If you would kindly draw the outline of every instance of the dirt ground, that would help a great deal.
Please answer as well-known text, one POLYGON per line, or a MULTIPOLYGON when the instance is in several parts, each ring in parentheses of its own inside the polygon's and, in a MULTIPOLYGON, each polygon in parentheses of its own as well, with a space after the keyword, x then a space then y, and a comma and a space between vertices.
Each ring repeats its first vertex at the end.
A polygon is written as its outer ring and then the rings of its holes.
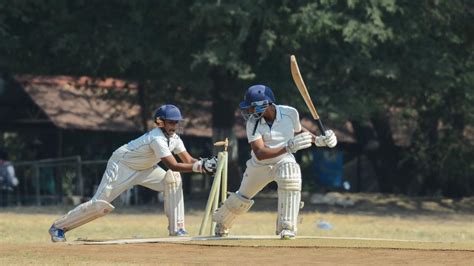
POLYGON ((154 244, 101 245, 88 245, 46 244, 42 246, 35 245, 9 246, 0 247, 2 265, 17 264, 136 264, 144 265, 160 264, 239 264, 244 265, 265 264, 284 264, 301 265, 305 264, 338 265, 356 264, 363 265, 399 264, 418 265, 471 265, 474 261, 474 251, 425 250, 403 249, 346 248, 317 247, 253 247, 215 246, 155 243, 154 244))
MULTIPOLYGON (((289 241, 273 240, 245 240, 193 241, 177 243, 158 243, 95 245, 87 245, 76 240, 84 237, 88 240, 157 237, 166 237, 166 218, 156 206, 144 207, 119 208, 112 214, 70 232, 67 243, 51 243, 46 231, 52 221, 72 206, 63 206, 43 208, 17 207, 0 210, 0 265, 45 264, 49 265, 68 264, 128 265, 133 264, 147 265, 206 264, 253 265, 257 264, 298 265, 310 264, 327 265, 391 265, 396 264, 419 265, 474 265, 474 199, 417 199, 385 195, 344 194, 341 199, 350 199, 356 203, 352 206, 310 204, 310 199, 301 214, 300 236, 310 236, 314 239, 298 239, 289 241), (320 217, 333 223, 334 229, 329 231, 319 230, 313 224, 320 217), (400 239, 403 241, 352 239, 343 239, 349 236, 364 238, 400 239)), ((235 226, 234 234, 270 235, 274 229, 275 197, 259 198, 254 209, 235 226)), ((195 236, 198 230, 205 201, 188 200, 187 219, 190 233, 195 236)))

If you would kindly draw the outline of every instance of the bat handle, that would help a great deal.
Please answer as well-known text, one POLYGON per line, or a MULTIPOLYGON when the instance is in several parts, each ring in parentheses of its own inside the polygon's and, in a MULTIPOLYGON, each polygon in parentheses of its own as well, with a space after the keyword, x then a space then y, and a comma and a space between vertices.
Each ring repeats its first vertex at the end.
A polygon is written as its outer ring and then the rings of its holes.
POLYGON ((318 119, 316 120, 317 124, 317 125, 322 135, 325 136, 325 132, 326 130, 320 119, 318 119))

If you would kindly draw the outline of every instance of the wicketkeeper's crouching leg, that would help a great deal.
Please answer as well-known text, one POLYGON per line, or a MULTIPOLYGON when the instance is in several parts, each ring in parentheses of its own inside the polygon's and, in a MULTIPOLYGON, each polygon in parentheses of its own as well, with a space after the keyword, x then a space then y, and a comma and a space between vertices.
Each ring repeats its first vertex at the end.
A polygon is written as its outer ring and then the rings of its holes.
POLYGON ((237 191, 236 193, 232 193, 224 202, 222 206, 213 214, 213 221, 216 222, 216 228, 215 232, 216 236, 227 236, 232 225, 237 216, 246 213, 250 209, 254 202, 255 201, 245 198, 237 191))
POLYGON ((65 232, 69 231, 80 226, 105 215, 111 212, 115 208, 110 203, 122 193, 136 184, 144 177, 149 176, 155 169, 150 169, 142 171, 138 171, 130 168, 126 165, 122 163, 123 151, 119 149, 112 156, 107 163, 107 167, 104 173, 98 188, 95 194, 91 200, 78 206, 54 222, 49 231, 53 242, 59 242, 66 241, 65 232))
POLYGON ((115 208, 110 203, 125 190, 130 187, 129 184, 138 173, 138 172, 120 163, 121 153, 119 152, 114 152, 114 153, 107 163, 107 167, 104 173, 100 184, 93 198, 89 201, 81 204, 54 222, 49 231, 49 233, 53 242, 61 242, 66 241, 65 233, 84 224, 110 213, 115 208), (125 176, 127 179, 123 180, 125 176))
POLYGON ((93 199, 89 201, 81 204, 54 222, 49 231, 51 238, 53 242, 62 242, 66 240, 64 233, 89 222, 110 213, 115 207, 106 201, 93 199))

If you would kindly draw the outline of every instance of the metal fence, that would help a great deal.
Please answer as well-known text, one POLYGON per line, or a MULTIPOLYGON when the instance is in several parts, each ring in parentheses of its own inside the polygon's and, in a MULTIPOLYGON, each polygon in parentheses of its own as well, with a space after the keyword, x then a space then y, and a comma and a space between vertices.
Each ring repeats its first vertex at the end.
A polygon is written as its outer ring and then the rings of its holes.
POLYGON ((72 156, 63 158, 32 161, 27 161, 13 162, 15 169, 16 175, 19 180, 19 185, 12 191, 1 191, 3 194, 0 201, 3 206, 8 205, 44 205, 68 203, 76 204, 81 201, 92 196, 100 182, 107 160, 97 160, 83 161, 80 156, 72 156), (74 202, 67 202, 72 200, 74 202))
MULTIPOLYGON (((11 191, 0 190, 0 206, 20 206, 69 204, 75 205, 88 200, 94 195, 101 180, 103 174, 106 168, 107 160, 82 160, 80 156, 73 156, 54 159, 47 159, 32 161, 22 161, 12 162, 15 168, 16 175, 20 184, 11 191)), ((114 200, 114 205, 137 205, 144 202, 153 202, 156 200, 161 201, 160 195, 157 197, 146 188, 141 188, 134 186, 121 194, 118 198, 114 200)), ((211 177, 208 175, 185 173, 183 175, 183 189, 185 194, 189 194, 206 195, 210 189, 211 177)))

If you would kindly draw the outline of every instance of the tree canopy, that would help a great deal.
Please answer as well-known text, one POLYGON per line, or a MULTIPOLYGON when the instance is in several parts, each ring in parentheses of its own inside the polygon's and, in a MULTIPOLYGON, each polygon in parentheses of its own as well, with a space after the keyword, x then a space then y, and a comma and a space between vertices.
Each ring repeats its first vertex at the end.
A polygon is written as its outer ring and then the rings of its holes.
MULTIPOLYGON (((305 106, 293 87, 289 71, 289 55, 295 54, 317 106, 324 111, 322 116, 336 123, 351 120, 360 132, 370 123, 379 146, 379 150, 369 152, 385 191, 425 194, 437 191, 452 195, 474 194, 473 169, 473 146, 466 134, 473 127, 474 73, 474 4, 468 0, 372 0, 368 1, 348 0, 290 1, 286 0, 228 1, 181 0, 173 1, 89 1, 23 0, 0 3, 0 67, 12 73, 67 75, 112 76, 143 81, 152 80, 160 90, 147 93, 147 101, 173 94, 172 87, 183 86, 195 97, 213 100, 213 127, 228 132, 234 122, 234 111, 246 88, 254 83, 263 83, 275 88, 278 102, 298 106, 305 106), (402 147, 394 145, 392 128, 387 119, 395 113, 400 125, 411 127, 410 145, 402 147)), ((368 136, 357 134, 362 144, 368 136)))

